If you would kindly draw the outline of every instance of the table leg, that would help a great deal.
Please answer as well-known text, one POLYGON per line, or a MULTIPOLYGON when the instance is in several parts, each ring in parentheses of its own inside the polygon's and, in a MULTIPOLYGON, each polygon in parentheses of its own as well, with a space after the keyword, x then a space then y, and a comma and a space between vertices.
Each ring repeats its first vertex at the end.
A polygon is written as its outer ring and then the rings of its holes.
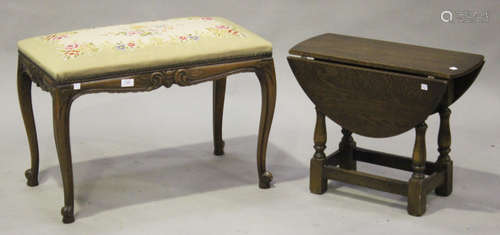
POLYGON ((449 155, 451 143, 451 134, 449 122, 451 111, 449 108, 445 108, 439 111, 440 117, 440 125, 438 137, 438 150, 440 154, 437 161, 438 168, 445 171, 445 176, 444 185, 437 187, 435 191, 437 195, 442 196, 448 196, 452 193, 453 171, 453 163, 449 155))
POLYGON ((426 151, 425 134, 427 126, 424 122, 416 126, 416 136, 414 148, 413 153, 413 164, 412 162, 413 173, 409 181, 408 190, 408 204, 407 208, 409 215, 420 216, 424 214, 426 209, 426 194, 423 186, 424 184, 425 175, 426 151))
POLYGON ((339 164, 340 167, 344 169, 352 170, 356 170, 356 162, 354 158, 354 151, 356 146, 356 142, 353 140, 352 136, 352 132, 344 128, 342 128, 343 137, 339 145, 339 149, 342 155, 342 158, 339 164))
POLYGON ((221 78, 213 81, 213 130, 214 152, 215 155, 224 155, 224 142, 222 138, 222 128, 223 114, 224 102, 226 86, 226 78, 221 78))
POLYGON ((316 108, 316 117, 317 115, 316 123, 314 131, 314 145, 315 153, 312 158, 310 162, 310 192, 317 194, 323 194, 327 189, 327 179, 324 173, 324 167, 326 163, 326 157, 324 151, 326 147, 326 143, 327 137, 325 121, 325 115, 316 108))
POLYGON ((275 108, 276 98, 276 82, 274 64, 272 60, 262 61, 260 66, 255 70, 261 87, 262 99, 261 115, 260 120, 258 136, 257 157, 257 162, 259 178, 259 188, 269 188, 272 180, 272 174, 266 170, 266 154, 269 135, 275 108))
POLYGON ((25 176, 27 180, 27 186, 34 186, 38 185, 39 159, 39 153, 36 129, 33 112, 31 91, 32 83, 31 79, 22 71, 21 64, 18 68, 17 80, 18 96, 22 115, 28 139, 30 149, 31 159, 31 167, 25 171, 25 176))
POLYGON ((69 120, 72 97, 57 89, 51 92, 53 99, 53 122, 54 134, 63 184, 64 194, 64 207, 60 210, 63 217, 63 223, 70 223, 74 222, 74 203, 73 180, 72 161, 70 145, 70 139, 69 120))

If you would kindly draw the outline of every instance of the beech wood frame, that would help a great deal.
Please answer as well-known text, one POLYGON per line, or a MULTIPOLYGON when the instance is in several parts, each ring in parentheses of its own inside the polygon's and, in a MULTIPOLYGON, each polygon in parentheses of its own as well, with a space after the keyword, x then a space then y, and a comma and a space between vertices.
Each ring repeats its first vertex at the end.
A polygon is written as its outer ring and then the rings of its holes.
POLYGON ((214 155, 223 155, 224 143, 222 139, 222 122, 226 77, 233 74, 245 72, 252 72, 256 74, 261 86, 262 98, 262 107, 258 133, 257 156, 257 164, 259 184, 259 188, 269 188, 272 180, 272 174, 266 170, 266 154, 268 139, 276 102, 276 82, 274 64, 271 54, 253 57, 239 58, 201 62, 196 64, 173 66, 136 71, 119 72, 93 77, 78 79, 73 79, 69 82, 58 82, 35 63, 19 51, 17 82, 19 101, 28 139, 31 156, 31 166, 25 173, 28 186, 38 186, 39 158, 38 142, 32 106, 31 91, 32 82, 44 90, 51 93, 53 100, 53 124, 55 140, 62 178, 64 191, 64 206, 61 211, 64 223, 74 223, 74 199, 72 159, 71 155, 69 121, 71 104, 78 97, 85 94, 104 92, 118 93, 151 91, 163 86, 168 88, 174 84, 181 86, 188 86, 210 81, 213 81, 213 121, 214 155), (121 87, 121 79, 134 78, 134 87, 121 87), (74 89, 73 85, 76 81, 81 84, 79 89, 74 89))

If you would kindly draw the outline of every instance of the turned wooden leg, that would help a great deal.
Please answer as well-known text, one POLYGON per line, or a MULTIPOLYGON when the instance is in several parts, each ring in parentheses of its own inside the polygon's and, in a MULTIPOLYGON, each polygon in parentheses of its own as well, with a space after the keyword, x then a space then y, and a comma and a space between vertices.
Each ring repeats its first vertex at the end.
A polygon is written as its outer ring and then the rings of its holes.
POLYGON ((266 60, 257 68, 256 73, 260 83, 262 96, 262 102, 261 113, 258 136, 257 157, 257 162, 259 178, 259 188, 269 188, 273 177, 271 173, 266 170, 266 154, 269 135, 275 108, 276 98, 276 82, 274 64, 272 60, 266 60))
POLYGON ((341 153, 342 158, 339 164, 340 167, 344 169, 352 170, 356 170, 356 162, 354 158, 354 151, 356 146, 356 142, 353 140, 352 136, 352 132, 344 128, 342 128, 343 137, 339 145, 339 149, 341 153))
POLYGON ((412 163, 413 173, 409 181, 408 190, 408 204, 407 208, 409 215, 420 216, 424 214, 426 209, 426 194, 423 185, 425 177, 426 149, 425 138, 425 134, 427 127, 425 122, 416 126, 416 136, 414 148, 413 153, 413 161, 412 163))
POLYGON ((63 93, 63 92, 57 89, 52 91, 53 103, 53 123, 55 140, 63 183, 64 195, 64 206, 61 211, 63 218, 63 223, 70 223, 74 222, 74 203, 73 180, 72 161, 70 145, 70 138, 69 121, 70 109, 72 101, 72 97, 63 93))
POLYGON ((323 194, 327 189, 327 179, 324 173, 324 168, 323 168, 326 163, 326 157, 324 151, 326 147, 326 143, 327 137, 325 121, 325 115, 316 108, 316 114, 317 118, 314 133, 314 146, 315 152, 310 162, 310 192, 317 194, 323 194))
POLYGON ((440 116, 440 125, 438 137, 438 150, 440 154, 437 161, 438 168, 445 171, 445 179, 443 185, 437 187, 435 191, 437 195, 442 196, 448 196, 452 193, 453 171, 453 163, 449 155, 451 143, 451 134, 449 122, 451 111, 449 108, 444 108, 439 112, 440 116))
POLYGON ((215 80, 213 82, 213 129, 214 151, 214 155, 224 155, 224 142, 222 138, 222 128, 223 114, 224 102, 226 86, 226 77, 221 79, 215 80))
POLYGON ((27 186, 34 186, 38 185, 39 159, 39 152, 37 139, 37 135, 33 112, 32 103, 31 91, 32 81, 22 70, 21 64, 18 64, 18 70, 17 79, 18 95, 21 111, 28 139, 31 157, 31 167, 25 171, 25 176, 27 180, 27 186))

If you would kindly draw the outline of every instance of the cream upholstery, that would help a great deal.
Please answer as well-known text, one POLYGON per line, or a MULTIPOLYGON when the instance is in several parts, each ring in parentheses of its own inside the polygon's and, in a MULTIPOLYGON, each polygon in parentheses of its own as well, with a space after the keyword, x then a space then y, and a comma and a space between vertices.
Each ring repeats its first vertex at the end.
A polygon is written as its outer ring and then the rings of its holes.
POLYGON ((271 43, 238 25, 226 19, 217 17, 190 17, 165 20, 79 30, 30 38, 18 42, 19 50, 46 71, 54 80, 63 81, 113 72, 181 64, 207 60, 257 56, 272 53, 271 43))

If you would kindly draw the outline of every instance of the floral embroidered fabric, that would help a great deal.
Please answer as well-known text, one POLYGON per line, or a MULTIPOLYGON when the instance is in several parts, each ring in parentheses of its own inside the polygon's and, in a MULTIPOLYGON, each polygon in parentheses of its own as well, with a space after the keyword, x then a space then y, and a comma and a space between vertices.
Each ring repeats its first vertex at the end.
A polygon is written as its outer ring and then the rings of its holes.
POLYGON ((214 59, 224 57, 232 57, 251 56, 271 52, 271 44, 253 33, 223 18, 215 17, 189 17, 160 21, 156 21, 79 30, 46 35, 23 40, 18 43, 19 50, 29 57, 43 68, 57 80, 79 75, 89 75, 120 70, 141 68, 147 66, 155 66, 194 61, 198 59, 214 59))
POLYGON ((135 24, 106 27, 52 34, 40 37, 43 41, 56 44, 59 52, 65 60, 75 58, 81 56, 97 54, 102 48, 112 48, 119 51, 128 51, 137 49, 150 44, 161 46, 166 43, 187 43, 191 41, 196 41, 202 38, 231 38, 246 37, 233 25, 226 24, 211 17, 195 17, 190 18, 185 18, 161 21, 148 22, 135 24))

